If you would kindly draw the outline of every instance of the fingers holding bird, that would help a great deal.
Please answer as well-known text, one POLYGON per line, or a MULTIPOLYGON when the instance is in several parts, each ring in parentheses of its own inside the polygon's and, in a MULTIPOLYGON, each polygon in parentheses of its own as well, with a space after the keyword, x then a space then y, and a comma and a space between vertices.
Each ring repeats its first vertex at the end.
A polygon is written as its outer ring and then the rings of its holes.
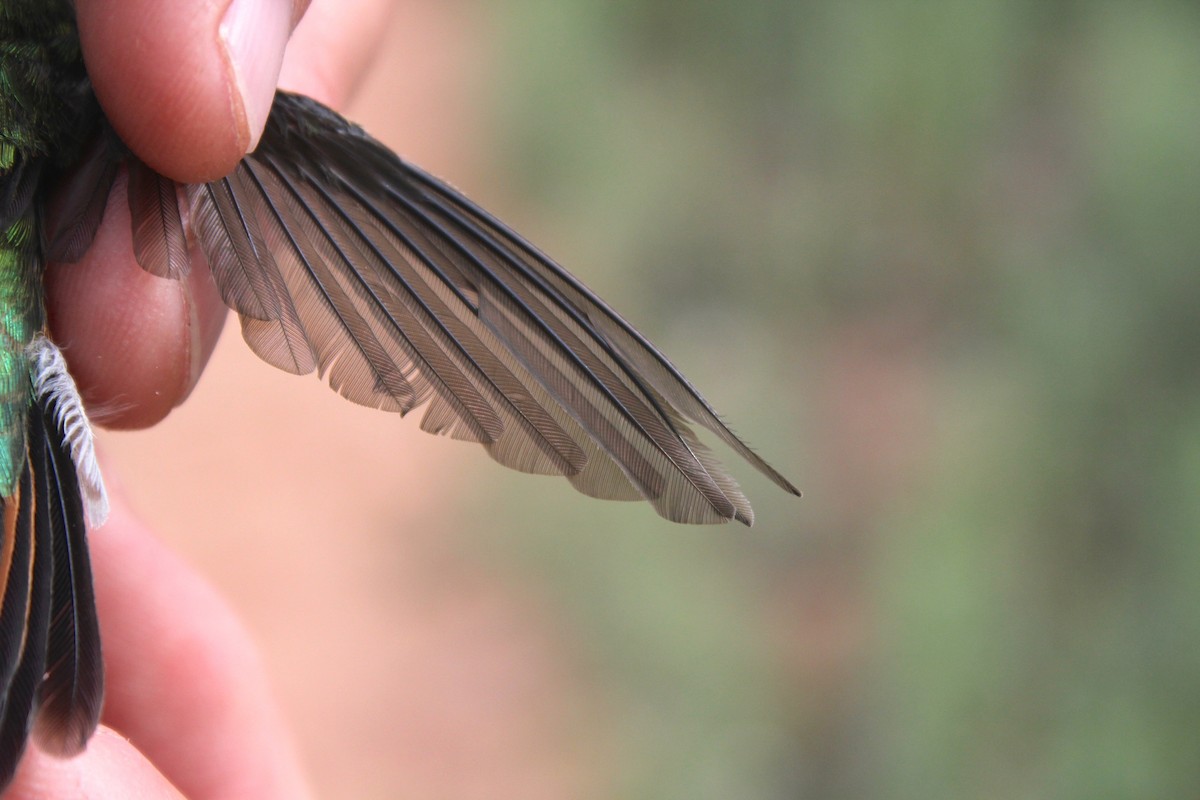
MULTIPOLYGON (((83 49, 93 83, 114 129, 141 160, 180 182, 228 174, 260 137, 290 33, 296 29, 282 73, 288 85, 338 104, 346 99, 370 61, 370 36, 380 36, 393 0, 354 0, 350 5, 318 0, 310 10, 308 0, 236 0, 226 3, 79 0, 76 5, 83 49)), ((47 304, 53 338, 61 345, 96 421, 113 428, 141 428, 155 424, 189 396, 219 336, 226 313, 201 259, 194 259, 190 278, 180 282, 148 276, 133 260, 124 178, 118 178, 101 226, 89 251, 77 264, 52 264, 47 275, 47 304)))
POLYGON ((90 249, 77 264, 50 264, 45 282, 49 323, 55 341, 62 347, 93 420, 109 427, 131 429, 152 426, 187 398, 194 387, 218 340, 228 310, 217 294, 202 258, 193 257, 190 275, 180 280, 161 279, 145 272, 134 260, 124 178, 118 178, 110 195, 104 221, 90 249))
POLYGON ((226 175, 257 142, 266 120, 288 37, 306 5, 302 0, 238 0, 218 4, 196 0, 129 0, 117 4, 100 0, 79 0, 76 11, 82 51, 97 96, 110 123, 121 138, 146 164, 181 183, 211 180, 226 175))

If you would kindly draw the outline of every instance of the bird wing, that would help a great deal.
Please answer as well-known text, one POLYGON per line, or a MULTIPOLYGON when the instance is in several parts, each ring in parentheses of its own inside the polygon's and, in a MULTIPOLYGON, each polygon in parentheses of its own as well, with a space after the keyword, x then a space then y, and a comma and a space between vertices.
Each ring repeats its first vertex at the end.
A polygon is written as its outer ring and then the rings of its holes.
MULTIPOLYGON (((498 462, 521 471, 565 476, 579 491, 605 499, 646 499, 667 519, 688 523, 753 522, 752 508, 737 483, 689 426, 704 426, 787 492, 799 492, 730 430, 700 394, 658 349, 583 284, 501 222, 445 183, 404 161, 359 128, 311 99, 279 91, 259 147, 222 180, 178 188, 129 156, 135 251, 142 267, 157 275, 178 276, 186 270, 186 238, 177 217, 181 195, 191 233, 204 253, 222 298, 240 314, 243 336, 260 358, 297 375, 317 370, 336 391, 356 403, 404 413, 423 406, 422 429, 478 443, 498 462)), ((76 217, 90 222, 84 201, 76 217)), ((64 242, 86 238, 66 232, 64 242)))

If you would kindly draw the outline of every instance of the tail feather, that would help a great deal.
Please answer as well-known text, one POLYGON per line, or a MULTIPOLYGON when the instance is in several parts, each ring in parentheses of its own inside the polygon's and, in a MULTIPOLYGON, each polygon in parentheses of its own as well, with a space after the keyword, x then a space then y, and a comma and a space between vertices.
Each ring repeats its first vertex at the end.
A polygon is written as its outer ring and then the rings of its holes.
POLYGON ((43 410, 43 421, 47 432, 44 506, 48 512, 53 550, 53 581, 51 618, 46 655, 45 677, 40 686, 38 700, 40 707, 35 729, 36 740, 43 749, 59 755, 71 755, 81 751, 98 723, 103 703, 103 668, 98 624, 84 521, 84 507, 76 474, 76 465, 69 451, 64 432, 53 423, 62 417, 50 402, 43 410))
POLYGON ((102 701, 103 667, 85 535, 84 506, 57 395, 36 396, 26 422, 26 459, 18 486, 11 497, 0 498, 0 678, 0 787, 8 784, 14 774, 31 731, 35 730, 39 744, 52 753, 69 754, 81 750, 98 722, 102 701))
POLYGON ((37 690, 44 672, 49 615, 53 558, 49 542, 51 534, 49 516, 44 505, 44 487, 41 475, 45 467, 45 430, 39 413, 30 413, 28 417, 26 436, 27 449, 24 469, 13 498, 4 498, 5 591, 0 609, 0 628, 3 638, 4 678, 0 700, 0 785, 6 785, 11 779, 23 753, 32 724, 37 690))

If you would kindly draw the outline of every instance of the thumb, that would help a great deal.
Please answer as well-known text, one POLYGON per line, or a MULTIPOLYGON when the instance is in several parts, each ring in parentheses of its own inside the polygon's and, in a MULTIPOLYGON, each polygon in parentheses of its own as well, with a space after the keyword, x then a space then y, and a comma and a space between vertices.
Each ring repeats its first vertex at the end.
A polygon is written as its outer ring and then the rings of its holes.
POLYGON ((118 135, 147 165, 180 182, 211 180, 229 173, 244 154, 255 147, 268 115, 289 34, 306 6, 305 0, 174 0, 168 3, 161 0, 77 0, 77 18, 83 55, 99 102, 118 135))

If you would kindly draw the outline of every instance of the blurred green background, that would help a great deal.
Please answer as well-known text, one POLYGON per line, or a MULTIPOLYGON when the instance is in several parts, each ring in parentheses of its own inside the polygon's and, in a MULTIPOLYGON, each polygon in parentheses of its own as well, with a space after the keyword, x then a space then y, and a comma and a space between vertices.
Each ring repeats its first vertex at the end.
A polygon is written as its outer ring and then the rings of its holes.
POLYGON ((501 68, 487 87, 504 190, 533 211, 549 252, 585 254, 587 280, 670 353, 741 433, 806 491, 799 502, 741 469, 760 519, 753 531, 669 529, 642 508, 592 504, 507 474, 464 510, 493 552, 549 585, 594 669, 619 733, 611 791, 620 798, 1187 797, 1200 788, 1200 385, 1200 8, 1189 2, 848 1, 513 0, 482 6, 501 68), (538 508, 496 526, 496 507, 538 508))

